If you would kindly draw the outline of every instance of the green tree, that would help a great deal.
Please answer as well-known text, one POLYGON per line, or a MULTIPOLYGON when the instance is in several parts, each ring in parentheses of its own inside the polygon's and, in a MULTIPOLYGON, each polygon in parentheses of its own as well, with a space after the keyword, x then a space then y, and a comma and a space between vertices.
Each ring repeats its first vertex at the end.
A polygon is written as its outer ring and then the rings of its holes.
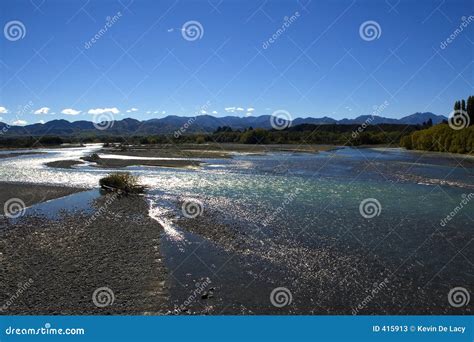
POLYGON ((459 111, 461 108, 461 103, 460 101, 456 101, 454 105, 454 111, 459 111))
POLYGON ((469 96, 467 100, 467 106, 466 110, 470 120, 470 124, 471 126, 474 125, 474 96, 469 96))
POLYGON ((268 134, 269 133, 265 130, 256 128, 258 129, 252 130, 248 130, 241 135, 240 141, 241 143, 250 144, 263 144, 267 142, 268 134))

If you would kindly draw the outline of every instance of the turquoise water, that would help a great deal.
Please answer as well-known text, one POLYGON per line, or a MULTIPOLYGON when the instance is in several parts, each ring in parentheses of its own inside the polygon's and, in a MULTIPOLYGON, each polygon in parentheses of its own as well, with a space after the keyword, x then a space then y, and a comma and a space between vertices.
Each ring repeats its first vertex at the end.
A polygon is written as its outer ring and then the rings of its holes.
MULTIPOLYGON (((216 292, 214 298, 190 304, 190 310, 198 312, 222 313, 350 313, 372 290, 375 285, 388 278, 388 285, 364 306, 362 313, 445 313, 454 310, 447 303, 446 296, 450 288, 461 285, 471 289, 474 282, 473 260, 474 256, 473 239, 474 200, 470 201, 445 224, 440 224, 465 198, 474 192, 474 160, 465 156, 426 154, 395 149, 357 149, 346 148, 317 154, 273 153, 265 155, 237 155, 232 159, 202 159, 204 166, 199 169, 181 169, 138 167, 125 168, 140 177, 142 182, 150 186, 150 214, 166 227, 163 249, 171 275, 171 292, 176 305, 184 301, 197 283, 210 278, 216 292), (199 201, 202 205, 203 224, 224 223, 229 231, 243 237, 239 247, 217 242, 205 233, 192 233, 186 228, 180 203, 185 200, 199 201), (285 308, 275 308, 268 299, 273 288, 285 286, 292 291, 293 303, 285 308), (361 215, 360 206, 365 199, 376 199, 375 217, 368 218, 361 215)), ((65 184, 82 187, 97 187, 99 178, 110 172, 85 165, 69 170, 48 168, 44 164, 51 161, 76 158, 97 150, 99 146, 58 150, 43 149, 44 155, 24 156, 0 160, 0 180, 48 184, 65 184)), ((45 204, 41 212, 54 210, 54 204, 45 204)), ((80 195, 72 196, 80 201, 80 195)))

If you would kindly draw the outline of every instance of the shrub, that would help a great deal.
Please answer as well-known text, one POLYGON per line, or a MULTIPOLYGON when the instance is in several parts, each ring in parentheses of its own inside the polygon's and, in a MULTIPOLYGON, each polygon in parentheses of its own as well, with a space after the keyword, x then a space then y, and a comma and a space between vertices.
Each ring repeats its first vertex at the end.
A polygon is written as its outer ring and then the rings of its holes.
POLYGON ((201 135, 199 136, 197 136, 196 139, 196 143, 198 144, 202 144, 206 142, 205 139, 205 137, 201 135))
POLYGON ((118 173, 113 173, 99 180, 99 185, 103 188, 110 190, 118 190, 122 191, 126 193, 140 193, 144 192, 145 188, 144 186, 140 185, 138 181, 138 177, 134 176, 127 172, 116 172, 118 173))

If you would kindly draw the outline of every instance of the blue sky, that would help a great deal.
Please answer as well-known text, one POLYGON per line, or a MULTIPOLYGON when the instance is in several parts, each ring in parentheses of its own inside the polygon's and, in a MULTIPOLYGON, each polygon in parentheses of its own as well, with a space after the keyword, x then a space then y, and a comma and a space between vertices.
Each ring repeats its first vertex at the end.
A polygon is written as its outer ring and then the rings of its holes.
POLYGON ((58 119, 77 120, 92 120, 94 115, 104 114, 118 119, 129 117, 140 119, 160 118, 169 115, 193 116, 202 112, 217 116, 236 115, 241 116, 270 114, 276 110, 286 110, 294 117, 314 117, 329 116, 338 119, 372 113, 374 107, 387 103, 380 115, 397 118, 419 111, 427 111, 447 115, 451 111, 453 100, 473 94, 473 76, 474 16, 473 2, 468 0, 438 1, 371 1, 367 0, 349 1, 183 1, 109 0, 102 1, 4 0, 0 3, 0 23, 4 32, 0 39, 0 117, 3 122, 24 124, 58 119), (7 30, 12 21, 21 21, 20 37, 7 30), (197 21, 198 36, 183 28, 188 21, 197 21), (360 27, 365 24, 375 28, 375 37, 361 33, 360 27), (460 32, 455 33, 463 24, 463 16, 465 25, 460 32), (441 46, 452 35, 452 41, 441 46), (108 17, 110 25, 104 32, 108 17))

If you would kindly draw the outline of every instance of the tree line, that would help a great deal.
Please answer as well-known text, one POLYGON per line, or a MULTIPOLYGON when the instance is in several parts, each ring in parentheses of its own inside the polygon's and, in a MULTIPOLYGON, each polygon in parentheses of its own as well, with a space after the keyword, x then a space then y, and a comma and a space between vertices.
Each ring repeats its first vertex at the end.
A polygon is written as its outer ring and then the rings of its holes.
POLYGON ((401 137, 400 146, 410 149, 442 152, 461 153, 473 153, 474 149, 474 96, 469 96, 467 100, 463 100, 455 101, 453 114, 449 119, 435 126, 422 130, 416 131, 409 135, 401 137))
POLYGON ((467 100, 455 100, 453 117, 449 118, 453 122, 445 121, 435 126, 430 119, 421 125, 381 124, 364 126, 355 124, 349 125, 327 124, 322 125, 310 124, 303 124, 281 130, 271 129, 251 128, 236 130, 228 126, 218 127, 213 133, 196 133, 184 134, 177 137, 171 134, 127 136, 98 136, 90 133, 69 137, 56 136, 32 137, 0 137, 0 147, 35 147, 61 145, 67 143, 73 144, 98 143, 111 143, 151 145, 151 144, 212 143, 274 144, 329 144, 351 146, 376 145, 400 146, 410 149, 457 153, 474 153, 474 96, 469 96, 467 100), (455 121, 460 118, 465 120, 455 121))

